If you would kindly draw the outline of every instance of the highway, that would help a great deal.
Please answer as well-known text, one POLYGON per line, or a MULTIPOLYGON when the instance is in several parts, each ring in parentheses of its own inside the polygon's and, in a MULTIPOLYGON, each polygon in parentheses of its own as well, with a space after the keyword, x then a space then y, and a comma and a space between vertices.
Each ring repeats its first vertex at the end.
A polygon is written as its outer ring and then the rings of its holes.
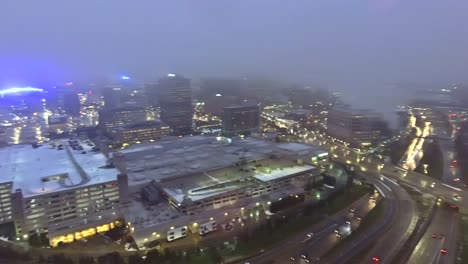
POLYGON ((437 210, 426 232, 417 245, 407 263, 415 264, 424 263, 455 263, 456 245, 456 241, 459 228, 459 215, 457 211, 447 205, 441 205, 437 210), (441 251, 442 249, 446 249, 447 253, 442 255, 441 251), (441 234, 444 238, 438 238, 441 234), (431 237, 436 234, 436 238, 431 237))
POLYGON ((440 197, 449 202, 455 203, 463 210, 468 210, 468 190, 464 187, 454 186, 426 175, 411 171, 386 163, 381 159, 376 158, 371 155, 364 155, 351 150, 342 145, 338 145, 334 143, 320 139, 320 137, 314 136, 308 136, 302 140, 306 143, 317 145, 320 147, 325 148, 329 151, 333 159, 352 165, 356 168, 366 172, 374 172, 381 173, 395 180, 404 182, 419 189, 440 197), (459 196, 458 201, 454 201, 455 196, 459 196))
POLYGON ((320 260, 325 254, 339 243, 345 236, 338 238, 335 232, 337 228, 346 226, 346 221, 350 221, 352 230, 356 230, 361 222, 358 218, 364 219, 374 206, 374 202, 367 198, 356 203, 332 217, 325 222, 289 240, 282 245, 254 258, 248 260, 249 263, 262 263, 270 261, 274 263, 306 263, 302 256, 305 255, 309 260, 321 263, 344 263, 352 257, 386 232, 395 234, 389 236, 388 239, 391 243, 396 243, 392 249, 387 252, 389 255, 394 253, 398 250, 398 246, 405 242, 401 236, 407 232, 408 227, 411 223, 412 218, 403 216, 412 216, 414 208, 412 203, 398 197, 409 198, 409 196, 404 196, 405 192, 400 186, 393 184, 385 183, 379 180, 375 180, 371 175, 365 175, 375 184, 385 197, 385 201, 389 206, 386 207, 385 220, 361 233, 356 237, 353 238, 353 242, 348 244, 337 253, 327 259, 320 260), (398 216, 396 213, 400 203, 406 203, 407 210, 400 211, 398 216), (307 233, 313 232, 314 234, 311 239, 307 239, 307 233), (348 208, 354 208, 356 212, 352 213, 348 208), (398 224, 400 215, 404 221, 398 224))
MULTIPOLYGON (((369 196, 366 196, 334 215, 292 238, 276 246, 267 252, 239 263, 243 263, 247 262, 252 263, 261 263, 269 261, 274 261, 274 263, 301 263, 301 254, 308 251, 310 259, 321 257, 322 254, 326 253, 326 249, 330 249, 338 243, 337 237, 334 231, 338 226, 345 224, 346 221, 352 220, 352 225, 355 229, 357 225, 357 215, 350 215, 350 209, 354 208, 356 213, 364 217, 375 205, 374 201, 370 201, 369 196), (314 234, 309 240, 307 234, 312 233, 314 234), (290 257, 294 257, 297 261, 291 261, 290 257)), ((384 191, 390 196, 390 191, 386 190, 384 191)))
POLYGON ((381 263, 392 263, 393 258, 394 258, 413 231, 418 220, 418 214, 415 203, 407 192, 398 184, 392 180, 384 177, 384 181, 391 187, 394 193, 396 210, 395 216, 392 220, 391 229, 375 241, 378 242, 370 249, 369 249, 365 259, 370 261, 374 257, 378 256, 381 260, 381 263))
MULTIPOLYGON (((391 193, 387 195, 386 200, 390 206, 389 210, 393 211, 392 214, 385 216, 385 223, 380 223, 367 231, 366 233, 362 234, 353 241, 354 246, 340 252, 334 258, 325 260, 324 263, 345 263, 352 257, 363 250, 367 252, 363 259, 372 263, 372 257, 379 257, 382 263, 392 263, 392 259, 394 258, 406 241, 414 229, 418 218, 417 215, 415 202, 411 198, 408 193, 392 180, 384 177, 380 184, 377 181, 376 186, 383 186, 387 190, 391 189, 391 193)), ((377 176, 373 178, 381 178, 377 176)))

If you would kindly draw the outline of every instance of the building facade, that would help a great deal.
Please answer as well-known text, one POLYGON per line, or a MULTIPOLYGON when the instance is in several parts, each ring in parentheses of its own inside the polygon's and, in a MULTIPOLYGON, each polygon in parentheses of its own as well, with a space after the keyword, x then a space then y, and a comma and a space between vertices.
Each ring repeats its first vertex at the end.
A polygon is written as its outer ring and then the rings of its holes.
POLYGON ((76 140, 57 140, 40 147, 32 148, 28 146, 13 146, 0 149, 0 157, 4 160, 1 168, 0 185, 0 223, 14 222, 14 232, 17 239, 25 240, 34 235, 46 234, 50 243, 53 247, 99 233, 108 231, 121 223, 122 216, 120 212, 121 207, 128 202, 128 180, 127 175, 121 174, 116 168, 106 165, 106 157, 95 149, 93 143, 76 140))
POLYGON ((256 105, 252 106, 237 106, 225 107, 223 110, 222 127, 223 135, 229 137, 237 135, 246 135, 254 133, 258 133, 260 130, 260 111, 259 106, 256 105))
POLYGON ((99 125, 102 130, 108 132, 112 131, 114 129, 125 126, 145 122, 147 119, 147 114, 145 108, 141 107, 121 107, 117 108, 104 108, 99 111, 99 125))
POLYGON ((161 122, 155 121, 146 121, 146 122, 129 125, 112 130, 111 135, 115 142, 119 144, 131 144, 138 143, 146 141, 154 141, 159 139, 170 135, 171 129, 166 125, 161 122))
POLYGON ((8 181, 0 183, 0 224, 11 222, 13 221, 12 205, 11 200, 11 195, 12 183, 11 181, 8 181))
POLYGON ((192 130, 193 109, 192 104, 192 93, 190 84, 190 80, 178 75, 172 74, 168 74, 168 75, 160 79, 158 84, 159 92, 159 103, 161 111, 160 116, 161 120, 171 128, 176 135, 190 134, 192 130))
POLYGON ((104 101, 104 107, 107 108, 114 108, 121 107, 122 105, 123 96, 124 90, 124 86, 122 85, 115 85, 111 86, 103 87, 102 94, 104 101))
POLYGON ((332 109, 328 112, 327 121, 327 134, 332 137, 336 138, 345 142, 354 147, 363 147, 370 146, 379 141, 381 134, 379 127, 375 125, 382 120, 382 116, 370 110, 355 109, 345 106, 340 106, 332 109))

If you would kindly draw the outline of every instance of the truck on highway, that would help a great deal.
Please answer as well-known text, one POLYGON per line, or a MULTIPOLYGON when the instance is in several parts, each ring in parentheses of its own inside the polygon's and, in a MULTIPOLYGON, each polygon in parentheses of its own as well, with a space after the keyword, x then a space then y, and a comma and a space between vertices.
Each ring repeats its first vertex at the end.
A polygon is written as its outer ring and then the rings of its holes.
POLYGON ((183 227, 171 227, 171 228, 167 233, 167 240, 168 242, 185 237, 187 234, 187 227, 185 226, 181 226, 183 227))

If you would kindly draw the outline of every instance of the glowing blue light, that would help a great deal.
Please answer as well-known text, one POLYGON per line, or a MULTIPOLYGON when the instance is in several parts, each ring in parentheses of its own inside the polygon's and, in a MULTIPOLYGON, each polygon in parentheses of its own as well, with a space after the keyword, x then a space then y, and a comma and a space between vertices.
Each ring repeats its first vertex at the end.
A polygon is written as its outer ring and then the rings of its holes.
POLYGON ((128 76, 122 75, 121 78, 123 80, 130 80, 130 77, 128 76))
POLYGON ((171 77, 175 77, 177 75, 170 73, 166 76, 171 77))
POLYGON ((43 89, 31 87, 25 87, 21 88, 16 87, 12 88, 11 88, 3 90, 0 91, 0 95, 11 94, 26 92, 43 92, 43 89))

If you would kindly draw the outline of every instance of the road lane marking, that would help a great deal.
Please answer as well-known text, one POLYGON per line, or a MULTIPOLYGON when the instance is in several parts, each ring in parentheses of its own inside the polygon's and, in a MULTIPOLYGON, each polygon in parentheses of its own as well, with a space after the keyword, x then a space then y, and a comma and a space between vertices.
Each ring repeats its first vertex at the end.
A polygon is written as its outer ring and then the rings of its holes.
POLYGON ((440 184, 444 186, 460 192, 462 191, 460 188, 454 187, 450 185, 444 183, 440 184))

